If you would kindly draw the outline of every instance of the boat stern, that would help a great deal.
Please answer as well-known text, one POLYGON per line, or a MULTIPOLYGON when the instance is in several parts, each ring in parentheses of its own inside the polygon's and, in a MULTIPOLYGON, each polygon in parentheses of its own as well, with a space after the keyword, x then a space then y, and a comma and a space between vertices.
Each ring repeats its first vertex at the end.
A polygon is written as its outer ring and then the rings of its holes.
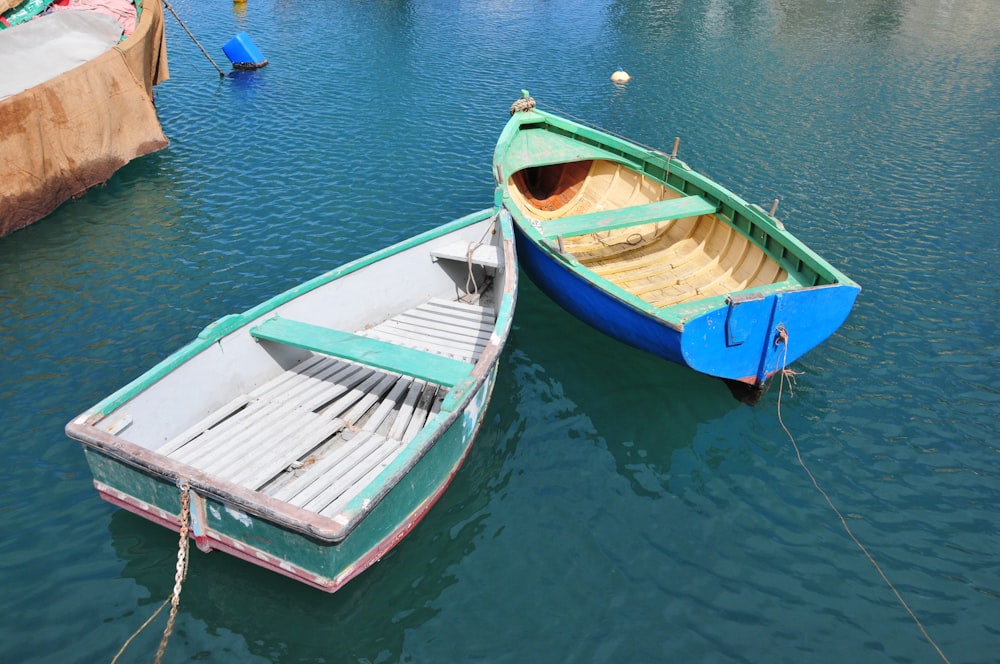
POLYGON ((749 293, 729 296, 722 305, 687 321, 682 332, 682 352, 685 364, 700 372, 756 386, 801 357, 836 332, 849 315, 860 289, 855 285, 836 284, 785 291, 749 293))

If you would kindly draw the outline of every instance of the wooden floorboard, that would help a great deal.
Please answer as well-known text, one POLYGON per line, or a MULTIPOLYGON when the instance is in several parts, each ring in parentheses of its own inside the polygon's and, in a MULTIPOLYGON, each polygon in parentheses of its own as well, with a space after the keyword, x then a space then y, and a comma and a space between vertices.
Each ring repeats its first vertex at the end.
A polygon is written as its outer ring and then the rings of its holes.
POLYGON ((376 376, 373 372, 333 361, 312 375, 303 376, 303 380, 288 380, 283 376, 274 382, 287 388, 277 391, 269 385, 260 391, 263 395, 253 400, 242 412, 201 436, 171 455, 178 460, 206 470, 217 469, 232 461, 259 453, 262 446, 271 444, 275 434, 283 430, 293 430, 300 418, 307 418, 316 408, 341 394, 366 376, 376 376))
POLYGON ((384 322, 365 332, 368 336, 389 342, 471 362, 476 360, 486 346, 493 331, 494 317, 492 310, 484 307, 439 299, 434 299, 384 322))
MULTIPOLYGON (((432 383, 338 359, 317 353, 250 392, 232 400, 162 446, 160 452, 219 478, 317 512, 335 512, 364 490, 439 410, 447 389, 432 383)), ((471 362, 478 358, 493 332, 494 314, 488 307, 435 299, 361 333, 390 342, 471 362)))

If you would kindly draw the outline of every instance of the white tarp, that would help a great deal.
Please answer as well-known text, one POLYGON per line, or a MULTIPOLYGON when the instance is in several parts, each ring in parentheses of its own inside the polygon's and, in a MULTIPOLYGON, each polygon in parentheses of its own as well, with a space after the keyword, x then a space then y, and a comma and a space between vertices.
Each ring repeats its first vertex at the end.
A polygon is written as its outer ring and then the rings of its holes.
POLYGON ((108 15, 85 11, 63 11, 43 16, 0 32, 0 71, 5 73, 0 79, 0 99, 19 93, 89 61, 118 44, 123 33, 122 26, 108 15))

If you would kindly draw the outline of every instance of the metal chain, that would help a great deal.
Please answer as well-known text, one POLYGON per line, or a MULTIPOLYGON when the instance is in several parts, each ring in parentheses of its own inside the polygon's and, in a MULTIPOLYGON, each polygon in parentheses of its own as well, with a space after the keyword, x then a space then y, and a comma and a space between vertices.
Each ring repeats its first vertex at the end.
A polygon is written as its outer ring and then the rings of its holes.
POLYGON ((171 599, 171 607, 168 619, 155 659, 156 664, 160 664, 169 639, 172 633, 177 613, 182 585, 186 577, 189 545, 190 499, 190 487, 187 481, 183 481, 179 484, 181 508, 179 518, 180 531, 175 576, 175 582, 171 599))

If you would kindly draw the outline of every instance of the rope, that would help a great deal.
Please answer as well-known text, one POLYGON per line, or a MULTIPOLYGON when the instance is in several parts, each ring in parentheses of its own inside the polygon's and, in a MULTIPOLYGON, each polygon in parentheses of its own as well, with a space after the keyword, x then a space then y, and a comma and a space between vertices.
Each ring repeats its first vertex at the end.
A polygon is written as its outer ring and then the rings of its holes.
POLYGON ((117 661, 131 643, 156 617, 170 601, 169 597, 163 601, 159 607, 143 624, 139 629, 135 631, 123 645, 113 658, 110 664, 116 664, 117 661))
POLYGON ((194 42, 209 61, 217 70, 221 78, 226 77, 223 72, 196 38, 181 19, 167 0, 162 0, 165 7, 168 9, 188 35, 194 42))
POLYGON ((829 496, 820 486, 817 480, 804 461, 800 450, 793 435, 783 421, 781 410, 781 404, 783 389, 786 379, 789 381, 789 392, 792 396, 792 386, 798 373, 787 369, 788 335, 787 330, 782 326, 778 327, 778 341, 784 345, 784 349, 781 364, 777 410, 778 421, 791 442, 799 464, 806 473, 815 488, 822 496, 841 522, 842 527, 853 542, 864 554, 886 584, 916 624, 926 640, 932 645, 943 662, 950 664, 950 661, 926 630, 921 622, 868 550, 852 532, 845 518, 829 496))
MULTIPOLYGON (((466 291, 466 295, 461 299, 469 298, 470 301, 479 294, 479 286, 474 275, 473 264, 473 254, 479 247, 484 245, 486 237, 493 230, 494 226, 488 226, 478 241, 469 243, 466 256, 467 264, 467 279, 465 287, 466 291)), ((493 216, 494 225, 499 216, 499 212, 493 216)), ((490 281, 488 278, 486 284, 489 285, 490 281)))
POLYGON ((482 244, 481 243, 470 243, 467 250, 467 267, 466 296, 471 298, 478 295, 479 293, 473 270, 473 255, 475 251, 482 244))
POLYGON ((512 116, 516 113, 530 110, 536 107, 536 102, 532 97, 528 96, 517 99, 510 107, 510 115, 512 116))

